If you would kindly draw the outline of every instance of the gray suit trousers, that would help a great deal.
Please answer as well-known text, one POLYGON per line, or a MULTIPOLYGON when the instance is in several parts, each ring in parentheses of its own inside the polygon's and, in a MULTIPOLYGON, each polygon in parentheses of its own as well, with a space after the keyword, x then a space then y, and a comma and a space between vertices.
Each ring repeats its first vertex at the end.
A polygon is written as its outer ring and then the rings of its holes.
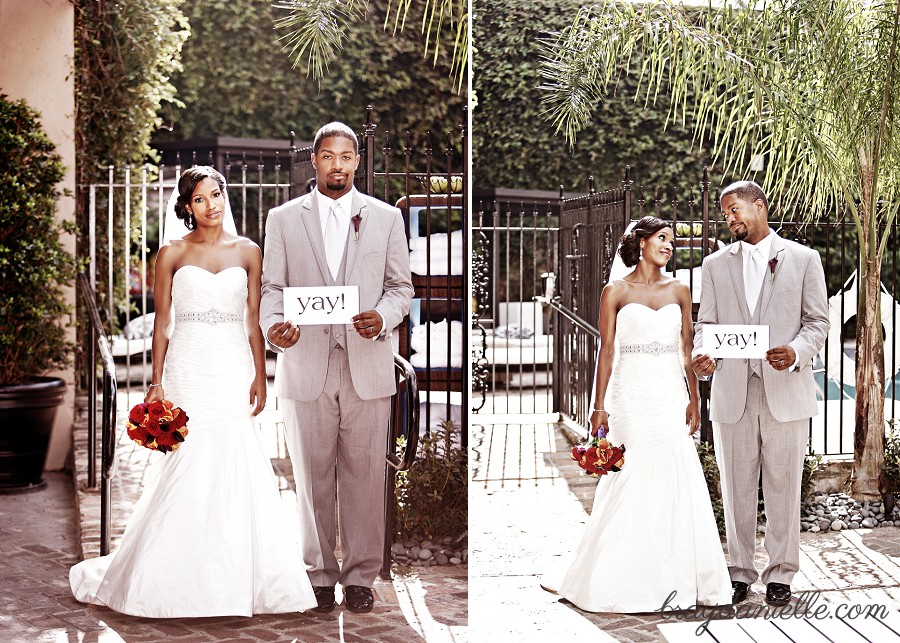
POLYGON ((807 445, 809 424, 807 419, 785 422, 775 420, 768 407, 762 380, 753 375, 749 381, 745 412, 737 424, 713 423, 715 449, 722 489, 731 580, 752 584, 759 577, 754 562, 759 481, 761 470, 766 519, 766 531, 764 544, 769 560, 761 576, 762 583, 775 582, 789 584, 799 568, 800 492, 804 459, 807 445))
POLYGON ((384 492, 385 450, 390 411, 390 396, 362 401, 353 387, 346 351, 337 346, 330 352, 324 390, 317 399, 308 402, 280 398, 279 403, 284 415, 286 440, 295 478, 299 513, 302 523, 304 516, 315 516, 314 524, 301 524, 303 556, 313 586, 356 585, 371 587, 381 567, 385 534, 384 492), (336 559, 335 497, 339 510, 341 566, 336 559))

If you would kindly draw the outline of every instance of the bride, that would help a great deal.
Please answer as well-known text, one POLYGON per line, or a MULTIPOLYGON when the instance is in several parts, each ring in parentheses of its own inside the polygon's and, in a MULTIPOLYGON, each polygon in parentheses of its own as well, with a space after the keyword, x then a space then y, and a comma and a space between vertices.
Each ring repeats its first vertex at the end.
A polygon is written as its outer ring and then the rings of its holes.
POLYGON ((251 417, 264 409, 266 398, 264 343, 258 321, 262 260, 258 245, 236 234, 222 175, 209 166, 186 169, 179 180, 177 202, 171 204, 165 227, 166 238, 178 237, 179 218, 190 232, 163 244, 157 260, 154 293, 156 311, 153 341, 153 380, 144 402, 167 399, 187 412, 189 433, 177 451, 167 453, 156 465, 129 522, 118 550, 107 556, 86 560, 70 568, 70 585, 77 600, 102 605, 126 614, 147 617, 200 617, 301 611, 318 605, 298 550, 296 525, 285 514, 270 463, 256 437, 251 417), (169 338, 168 331, 171 320, 175 326, 169 338))
POLYGON ((601 425, 608 431, 610 441, 627 449, 622 470, 600 478, 586 531, 557 593, 584 611, 630 613, 658 611, 668 602, 668 608, 731 604, 731 584, 707 489, 692 437, 700 421, 698 384, 690 364, 693 336, 690 290, 686 285, 661 273, 673 253, 674 235, 672 225, 654 217, 644 217, 623 237, 619 253, 625 265, 635 269, 605 286, 600 299, 601 344, 596 375, 595 402, 591 420, 591 434, 596 435, 601 425))

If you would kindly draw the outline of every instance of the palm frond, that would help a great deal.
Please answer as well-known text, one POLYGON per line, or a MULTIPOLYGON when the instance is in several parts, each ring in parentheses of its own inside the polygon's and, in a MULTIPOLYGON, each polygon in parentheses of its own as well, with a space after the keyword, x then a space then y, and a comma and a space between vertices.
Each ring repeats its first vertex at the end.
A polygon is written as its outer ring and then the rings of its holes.
MULTIPOLYGON (((468 65, 469 45, 469 22, 468 3, 464 0, 425 0, 421 28, 421 33, 425 35, 424 56, 432 55, 432 64, 437 64, 443 44, 449 36, 453 38, 453 47, 450 73, 456 83, 457 92, 461 91, 468 65)), ((385 29, 390 28, 394 34, 405 29, 412 0, 389 0, 384 25, 385 29)))
POLYGON ((277 39, 284 42, 282 49, 292 58, 294 68, 305 65, 306 75, 320 81, 325 75, 328 64, 343 45, 345 31, 348 26, 364 18, 367 4, 359 0, 289 0, 274 3, 272 7, 288 12, 285 16, 275 20, 275 28, 290 30, 285 34, 277 39))
MULTIPOLYGON (((289 30, 277 40, 283 43, 283 48, 293 60, 294 68, 305 66, 306 75, 320 81, 327 72, 328 64, 342 47, 346 29, 351 25, 365 18, 368 5, 367 0, 282 0, 273 4, 274 8, 285 11, 286 15, 275 20, 275 29, 289 30)), ((450 74, 456 82, 457 91, 461 92, 468 65, 469 39, 469 15, 466 0, 425 0, 421 31, 425 35, 424 56, 431 56, 433 64, 437 64, 444 42, 452 37, 453 43, 450 74)), ((412 0, 388 0, 384 26, 395 34, 405 28, 412 0)))

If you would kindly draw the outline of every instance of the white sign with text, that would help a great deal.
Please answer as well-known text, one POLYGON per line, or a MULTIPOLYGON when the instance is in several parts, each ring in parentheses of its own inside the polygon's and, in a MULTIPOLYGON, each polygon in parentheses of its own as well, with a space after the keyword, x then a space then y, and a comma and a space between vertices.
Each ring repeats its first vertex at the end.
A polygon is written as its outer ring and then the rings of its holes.
POLYGON ((703 325, 702 330, 702 352, 709 354, 712 358, 739 358, 762 359, 769 348, 769 327, 765 325, 703 325))
POLYGON ((287 287, 283 289, 284 305, 284 319, 298 325, 349 324, 354 316, 359 314, 359 291, 358 286, 324 286, 322 287, 287 287))

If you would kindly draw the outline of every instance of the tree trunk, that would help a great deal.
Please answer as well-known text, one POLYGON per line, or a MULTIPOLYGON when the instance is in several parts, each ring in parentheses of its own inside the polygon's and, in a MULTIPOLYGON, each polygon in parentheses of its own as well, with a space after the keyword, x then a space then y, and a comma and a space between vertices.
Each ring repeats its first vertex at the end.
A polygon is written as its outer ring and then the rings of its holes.
MULTIPOLYGON (((866 246, 878 235, 873 234, 860 243, 861 254, 860 299, 858 303, 856 338, 856 405, 854 451, 854 474, 851 486, 851 495, 858 500, 877 500, 881 498, 879 483, 884 456, 885 419, 884 414, 884 342, 880 311, 880 256, 869 260, 866 246)), ((875 224, 870 218, 869 225, 875 224)))

